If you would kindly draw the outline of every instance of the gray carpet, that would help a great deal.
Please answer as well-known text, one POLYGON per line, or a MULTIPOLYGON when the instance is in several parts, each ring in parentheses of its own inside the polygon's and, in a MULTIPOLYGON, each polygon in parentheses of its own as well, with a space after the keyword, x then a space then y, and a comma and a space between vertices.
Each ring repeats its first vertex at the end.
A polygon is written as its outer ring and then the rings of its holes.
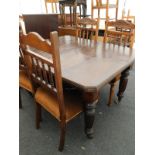
POLYGON ((128 85, 124 97, 119 105, 113 104, 110 108, 106 105, 108 97, 109 91, 109 85, 106 85, 101 91, 101 97, 96 110, 96 118, 94 124, 94 129, 95 133, 93 139, 87 139, 83 131, 84 127, 83 114, 73 120, 67 125, 67 129, 65 145, 63 152, 58 152, 59 134, 59 125, 56 119, 51 116, 50 114, 43 110, 43 120, 41 123, 41 128, 38 130, 35 129, 35 108, 33 99, 31 95, 24 90, 22 90, 22 97, 23 109, 19 109, 19 151, 20 155, 134 155, 135 153, 135 80, 134 69, 130 73, 128 85))

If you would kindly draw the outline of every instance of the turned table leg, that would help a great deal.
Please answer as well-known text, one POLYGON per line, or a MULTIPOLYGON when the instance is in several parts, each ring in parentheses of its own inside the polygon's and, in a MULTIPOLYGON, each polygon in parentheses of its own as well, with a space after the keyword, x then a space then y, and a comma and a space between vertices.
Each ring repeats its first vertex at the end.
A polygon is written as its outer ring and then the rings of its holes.
POLYGON ((116 83, 116 81, 112 81, 110 84, 110 93, 108 101, 108 106, 111 106, 112 104, 112 102, 114 95, 116 83))
POLYGON ((85 113, 85 132, 88 138, 93 138, 93 125, 95 117, 95 112, 96 104, 98 101, 98 92, 94 91, 96 92, 86 92, 84 93, 84 97, 85 113))
POLYGON ((127 86, 129 73, 130 69, 130 67, 128 68, 124 71, 122 72, 119 84, 119 90, 117 95, 118 97, 118 102, 120 102, 123 97, 125 91, 127 86))

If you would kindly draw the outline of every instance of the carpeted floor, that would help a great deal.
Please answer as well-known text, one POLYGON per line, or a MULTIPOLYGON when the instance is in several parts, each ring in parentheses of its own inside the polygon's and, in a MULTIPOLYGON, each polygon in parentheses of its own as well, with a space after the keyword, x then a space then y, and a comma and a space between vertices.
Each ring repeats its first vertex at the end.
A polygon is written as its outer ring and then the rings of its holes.
POLYGON ((94 124, 94 129, 95 133, 93 139, 87 139, 84 133, 84 128, 83 113, 78 117, 70 122, 67 126, 67 131, 65 145, 63 152, 58 152, 59 134, 59 125, 56 119, 53 118, 50 114, 43 110, 43 120, 41 123, 41 128, 38 130, 35 129, 35 108, 33 99, 31 95, 24 90, 22 90, 22 95, 23 109, 19 109, 19 137, 20 135, 19 144, 19 151, 20 155, 134 155, 135 153, 135 79, 134 70, 131 70, 128 85, 124 97, 119 105, 113 104, 110 108, 106 105, 108 97, 109 91, 109 85, 106 85, 101 91, 101 97, 96 109, 96 116, 94 124))

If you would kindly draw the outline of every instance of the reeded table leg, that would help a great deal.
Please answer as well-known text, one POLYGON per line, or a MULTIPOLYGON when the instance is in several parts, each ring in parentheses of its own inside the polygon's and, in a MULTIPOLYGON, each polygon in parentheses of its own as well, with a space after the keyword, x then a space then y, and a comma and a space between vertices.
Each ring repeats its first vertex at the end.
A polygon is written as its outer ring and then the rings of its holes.
POLYGON ((84 100, 85 104, 84 102, 85 108, 85 132, 88 138, 93 138, 93 125, 95 117, 95 112, 96 104, 98 101, 98 92, 96 91, 92 92, 85 92, 84 95, 84 100))
POLYGON ((124 71, 122 72, 119 85, 119 90, 117 95, 118 97, 118 102, 120 102, 123 97, 123 95, 125 91, 127 86, 129 73, 130 69, 130 67, 128 68, 124 71))

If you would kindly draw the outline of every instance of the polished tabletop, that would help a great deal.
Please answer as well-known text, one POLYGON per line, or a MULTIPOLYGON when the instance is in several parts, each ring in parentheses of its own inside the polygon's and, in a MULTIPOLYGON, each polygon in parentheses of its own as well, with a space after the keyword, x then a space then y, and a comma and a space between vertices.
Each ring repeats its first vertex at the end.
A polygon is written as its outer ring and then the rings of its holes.
POLYGON ((107 44, 102 43, 104 42, 99 42, 95 43, 94 41, 89 41, 81 39, 77 39, 74 37, 68 36, 64 36, 66 37, 60 37, 59 41, 60 47, 60 53, 62 71, 62 75, 64 79, 68 80, 77 85, 85 89, 92 89, 99 88, 114 78, 115 76, 126 68, 133 63, 135 57, 134 54, 134 49, 131 49, 127 47, 121 47, 117 45, 107 44))
MULTIPOLYGON (((114 77, 128 67, 133 63, 135 58, 134 53, 134 49, 129 48, 116 45, 108 44, 109 43, 104 44, 103 42, 97 42, 85 40, 71 36, 61 36, 63 37, 59 37, 59 47, 61 64, 62 74, 63 79, 85 90, 99 89, 106 84, 106 83, 111 81, 114 77)), ((46 57, 50 58, 47 53, 46 57)))

